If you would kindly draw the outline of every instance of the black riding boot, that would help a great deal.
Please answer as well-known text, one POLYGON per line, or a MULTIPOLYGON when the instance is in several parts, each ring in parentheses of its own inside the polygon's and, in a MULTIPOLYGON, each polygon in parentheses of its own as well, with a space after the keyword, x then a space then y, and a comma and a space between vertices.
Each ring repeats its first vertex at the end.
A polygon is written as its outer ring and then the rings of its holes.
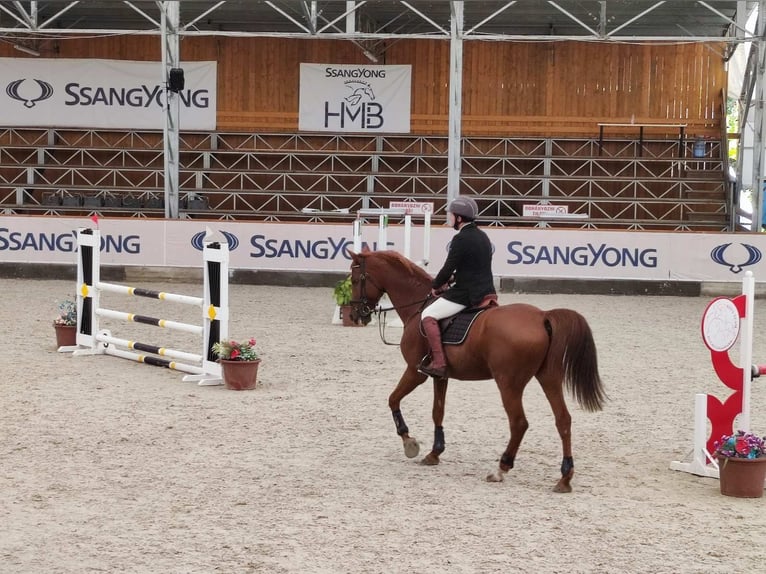
POLYGON ((440 330, 437 320, 431 317, 427 317, 422 320, 422 324, 431 352, 431 362, 425 365, 421 363, 418 368, 419 371, 430 376, 438 378, 446 378, 446 361, 443 349, 440 330))

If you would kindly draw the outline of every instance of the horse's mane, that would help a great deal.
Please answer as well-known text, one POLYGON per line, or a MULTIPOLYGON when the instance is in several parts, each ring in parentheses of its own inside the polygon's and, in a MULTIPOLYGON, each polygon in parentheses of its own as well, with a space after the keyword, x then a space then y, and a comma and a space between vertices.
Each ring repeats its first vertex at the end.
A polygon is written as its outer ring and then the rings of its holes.
POLYGON ((366 253, 362 255, 367 256, 373 256, 380 259, 391 266, 399 269, 411 277, 422 283, 430 283, 433 279, 426 271, 399 253, 391 250, 366 253))

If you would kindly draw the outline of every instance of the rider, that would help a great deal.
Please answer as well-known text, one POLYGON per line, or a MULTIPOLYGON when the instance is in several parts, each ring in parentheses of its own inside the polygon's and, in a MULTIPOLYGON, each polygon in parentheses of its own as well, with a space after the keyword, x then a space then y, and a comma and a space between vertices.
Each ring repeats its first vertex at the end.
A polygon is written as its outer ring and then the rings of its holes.
POLYGON ((431 361, 425 365, 425 359, 418 367, 420 372, 438 378, 444 378, 446 374, 446 364, 438 321, 455 314, 469 306, 476 306, 488 295, 496 293, 492 273, 492 245, 486 233, 477 227, 475 220, 478 214, 477 203, 470 197, 458 197, 451 202, 447 208, 449 224, 458 232, 451 241, 446 261, 432 282, 431 296, 439 297, 423 310, 421 317, 421 324, 431 350, 431 361), (455 282, 450 286, 448 282, 451 278, 455 282))

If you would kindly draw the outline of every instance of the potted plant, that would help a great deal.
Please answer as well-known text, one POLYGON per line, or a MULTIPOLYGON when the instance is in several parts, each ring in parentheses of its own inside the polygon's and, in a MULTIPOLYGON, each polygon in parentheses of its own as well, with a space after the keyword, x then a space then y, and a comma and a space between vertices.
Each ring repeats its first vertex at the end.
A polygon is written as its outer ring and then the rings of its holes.
POLYGON ((351 318, 352 284, 350 275, 334 284, 333 296, 336 303, 339 308, 340 317, 344 326, 354 326, 355 324, 351 318))
POLYGON ((76 303, 70 299, 66 299, 57 303, 58 313, 53 322, 54 327, 56 334, 57 347, 68 347, 76 345, 77 310, 76 303))
POLYGON ((222 373, 225 386, 229 389, 236 390, 253 390, 256 386, 258 368, 261 360, 256 349, 256 341, 253 337, 242 344, 234 340, 222 340, 214 343, 212 350, 217 356, 222 368, 222 373))
POLYGON ((720 489, 722 494, 729 496, 749 498, 759 498, 763 496, 764 484, 766 477, 766 437, 760 437, 752 433, 738 430, 734 435, 723 435, 720 440, 714 443, 715 448, 714 455, 718 460, 720 489))

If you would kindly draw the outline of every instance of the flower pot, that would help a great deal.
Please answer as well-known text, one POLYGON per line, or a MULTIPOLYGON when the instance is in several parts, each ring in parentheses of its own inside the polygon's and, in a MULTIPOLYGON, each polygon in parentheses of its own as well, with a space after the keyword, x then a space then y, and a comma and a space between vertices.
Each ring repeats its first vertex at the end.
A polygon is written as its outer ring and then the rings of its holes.
POLYGON ((340 317, 342 321, 342 326, 358 326, 358 324, 353 321, 351 318, 352 305, 341 305, 340 308, 340 317))
POLYGON ((54 327, 56 335, 57 347, 68 346, 76 346, 76 341, 77 333, 75 325, 63 325, 54 323, 54 327))
POLYGON ((221 359, 220 362, 222 369, 223 380, 227 389, 234 390, 251 390, 256 388, 257 376, 258 367, 261 361, 260 359, 253 361, 234 361, 221 359))
POLYGON ((763 496, 764 484, 766 477, 766 457, 750 459, 725 457, 718 457, 720 490, 722 495, 745 498, 759 498, 763 496))

